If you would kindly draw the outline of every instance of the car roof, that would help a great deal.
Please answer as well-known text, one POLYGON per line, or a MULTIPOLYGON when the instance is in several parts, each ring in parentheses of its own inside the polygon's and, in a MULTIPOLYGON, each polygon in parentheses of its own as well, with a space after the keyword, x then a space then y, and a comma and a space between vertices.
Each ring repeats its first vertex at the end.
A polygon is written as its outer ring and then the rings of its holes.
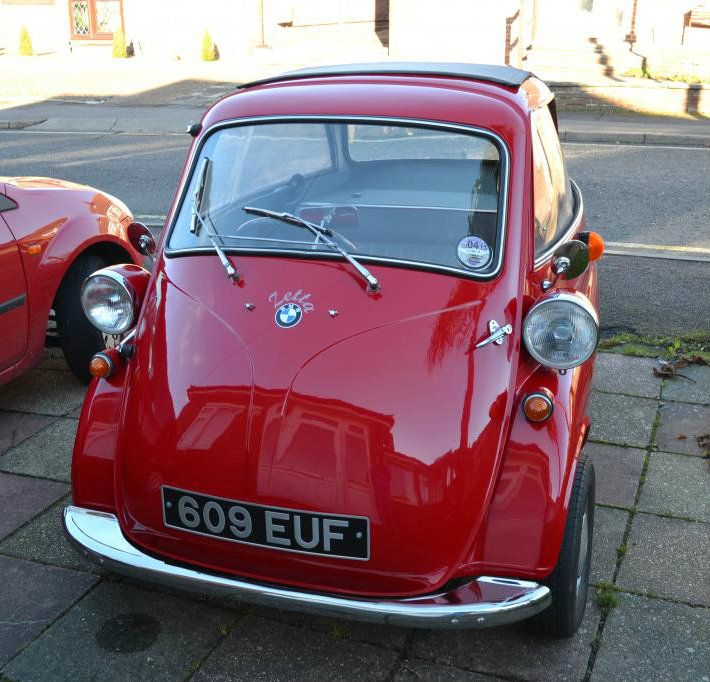
POLYGON ((437 62, 391 62, 356 63, 305 68, 241 84, 240 89, 261 85, 302 79, 335 76, 372 75, 387 75, 440 76, 482 81, 506 86, 517 89, 532 75, 530 72, 502 65, 437 62))

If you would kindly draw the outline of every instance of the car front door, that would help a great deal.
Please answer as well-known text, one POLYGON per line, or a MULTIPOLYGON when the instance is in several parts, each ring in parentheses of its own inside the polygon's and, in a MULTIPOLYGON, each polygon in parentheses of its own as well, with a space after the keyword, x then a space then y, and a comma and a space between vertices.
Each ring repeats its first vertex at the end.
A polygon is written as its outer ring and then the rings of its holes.
POLYGON ((0 373, 19 361, 26 353, 28 337, 28 307, 25 277, 20 253, 13 235, 0 213, 0 373))

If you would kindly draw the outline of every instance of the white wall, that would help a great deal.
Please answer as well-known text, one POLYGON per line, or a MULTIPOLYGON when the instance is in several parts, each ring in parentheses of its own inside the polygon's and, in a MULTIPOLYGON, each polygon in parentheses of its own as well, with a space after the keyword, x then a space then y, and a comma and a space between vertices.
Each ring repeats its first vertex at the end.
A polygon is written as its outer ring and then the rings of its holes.
POLYGON ((0 45, 7 53, 14 54, 18 53, 20 32, 23 26, 27 27, 32 42, 34 53, 39 54, 49 52, 68 51, 69 39, 69 19, 68 2, 61 0, 55 0, 55 3, 26 5, 14 4, 0 4, 0 45))

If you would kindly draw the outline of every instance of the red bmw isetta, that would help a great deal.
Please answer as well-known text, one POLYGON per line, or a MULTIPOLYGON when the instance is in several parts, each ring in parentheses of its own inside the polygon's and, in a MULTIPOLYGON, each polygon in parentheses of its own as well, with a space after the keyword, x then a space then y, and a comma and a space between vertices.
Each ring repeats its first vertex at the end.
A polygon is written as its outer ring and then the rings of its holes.
POLYGON ((73 504, 64 510, 65 533, 76 548, 111 570, 160 583, 280 607, 371 621, 421 627, 484 627, 524 619, 551 636, 570 636, 579 627, 587 598, 594 509, 594 471, 582 450, 591 424, 586 411, 598 334, 595 260, 604 248, 598 235, 584 231, 582 196, 564 170, 551 91, 531 74, 508 67, 387 62, 304 70, 246 85, 214 106, 191 132, 195 137, 159 249, 140 225, 132 227, 137 246, 156 259, 152 274, 134 265, 101 269, 85 281, 81 297, 87 317, 106 334, 127 334, 119 346, 93 357, 94 376, 82 412, 73 458, 73 504))

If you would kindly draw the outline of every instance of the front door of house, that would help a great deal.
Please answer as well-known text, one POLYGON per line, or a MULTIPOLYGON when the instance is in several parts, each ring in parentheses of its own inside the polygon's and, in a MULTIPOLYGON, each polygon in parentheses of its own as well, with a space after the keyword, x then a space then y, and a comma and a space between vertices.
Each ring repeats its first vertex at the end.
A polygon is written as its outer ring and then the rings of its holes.
POLYGON ((72 40, 111 40, 116 29, 123 27, 123 13, 122 0, 69 0, 70 21, 72 40))

